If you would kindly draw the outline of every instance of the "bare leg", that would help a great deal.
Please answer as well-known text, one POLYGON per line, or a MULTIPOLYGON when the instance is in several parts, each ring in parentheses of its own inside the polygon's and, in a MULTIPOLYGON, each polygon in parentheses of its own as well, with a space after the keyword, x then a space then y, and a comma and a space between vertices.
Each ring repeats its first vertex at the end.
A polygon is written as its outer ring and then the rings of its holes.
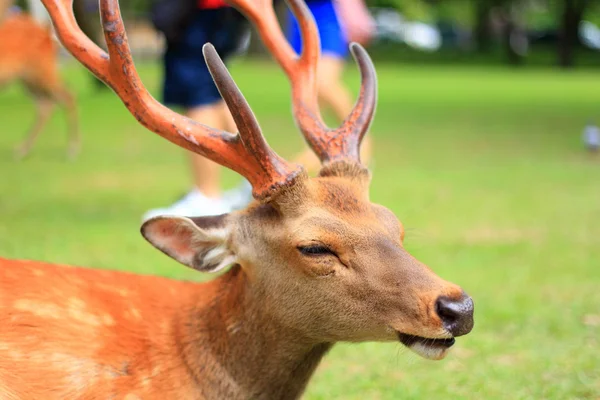
MULTIPOLYGON (((187 151, 190 158, 194 188, 178 201, 167 207, 148 210, 141 219, 146 220, 161 215, 202 216, 223 214, 231 211, 231 205, 224 199, 220 184, 220 166, 206 158, 187 151)), ((186 111, 187 116, 203 124, 222 130, 229 129, 226 118, 229 113, 223 100, 216 103, 192 108, 186 111)))
POLYGON ((15 150, 15 155, 17 159, 22 159, 30 152, 41 131, 47 123, 52 113, 54 106, 54 102, 52 99, 45 97, 37 97, 36 100, 37 113, 35 121, 26 138, 15 150))
MULTIPOLYGON (((344 120, 350 113, 353 107, 353 102, 351 94, 342 81, 342 77, 344 66, 344 60, 339 57, 324 54, 320 61, 318 75, 318 87, 319 99, 322 105, 330 108, 340 122, 344 120)), ((319 169, 320 163, 318 159, 309 148, 298 156, 297 161, 302 164, 311 172, 319 169)), ((370 137, 366 136, 361 147, 361 158, 364 163, 368 164, 370 160, 372 143, 370 137)))
MULTIPOLYGON (((223 195, 223 200, 234 210, 238 210, 247 206, 252 200, 252 188, 249 182, 245 179, 243 179, 241 184, 234 188, 224 192, 223 195)), ((238 129, 231 113, 224 104, 222 112, 225 130, 231 132, 237 132, 238 129)))
MULTIPOLYGON (((221 196, 220 179, 220 166, 204 157, 189 152, 191 158, 193 179, 195 185, 205 196, 215 198, 221 196)), ((187 111, 187 116, 203 124, 224 130, 232 129, 230 124, 233 124, 233 131, 235 131, 235 125, 225 104, 222 100, 217 103, 212 105, 196 107, 187 111)))
POLYGON ((222 116, 223 124, 223 129, 229 132, 233 133, 238 132, 238 129, 231 113, 224 102, 222 102, 221 112, 222 116))
POLYGON ((219 184, 220 172, 219 165, 211 161, 206 158, 196 154, 190 153, 192 171, 193 179, 195 187, 208 197, 215 198, 219 197, 221 192, 219 184))

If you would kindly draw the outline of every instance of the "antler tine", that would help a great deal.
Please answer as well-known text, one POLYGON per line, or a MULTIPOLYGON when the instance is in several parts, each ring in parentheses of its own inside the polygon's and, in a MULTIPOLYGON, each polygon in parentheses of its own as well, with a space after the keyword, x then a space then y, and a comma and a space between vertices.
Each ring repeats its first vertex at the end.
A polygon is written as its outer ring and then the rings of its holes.
POLYGON ((216 84, 231 110, 240 133, 235 134, 219 130, 203 125, 170 110, 154 99, 145 88, 138 75, 133 62, 117 0, 100 0, 101 17, 109 54, 108 55, 85 36, 76 23, 72 10, 73 0, 42 0, 49 12, 62 42, 69 51, 91 71, 113 89, 136 119, 147 128, 175 144, 206 157, 241 174, 252 183, 254 198, 268 200, 282 187, 290 184, 303 171, 300 166, 290 164, 277 155, 266 143, 253 113, 212 46, 205 47, 204 53, 216 84))
MULTIPOLYGON (((251 155, 259 160, 269 160, 269 163, 261 163, 251 173, 271 176, 278 171, 285 171, 288 165, 284 160, 276 155, 269 147, 264 137, 261 132, 261 128, 248 103, 234 81, 213 45, 206 43, 203 47, 203 52, 207 65, 215 83, 221 95, 225 101, 234 119, 242 134, 237 136, 243 141, 244 146, 251 155)), ((288 175, 290 179, 294 178, 295 174, 288 175)), ((290 182, 284 182, 285 185, 290 182)))
POLYGON ((372 61, 363 47, 356 43, 351 43, 351 51, 360 69, 362 83, 359 97, 351 113, 338 128, 331 129, 326 126, 319 111, 317 89, 317 70, 320 48, 318 29, 311 13, 303 0, 286 0, 299 23, 303 41, 302 54, 298 57, 287 41, 278 23, 272 4, 272 0, 230 0, 230 3, 242 11, 256 26, 264 43, 285 72, 292 86, 293 100, 293 113, 298 126, 310 146, 324 164, 345 160, 360 163, 360 145, 373 119, 376 106, 377 90, 376 72, 372 61))

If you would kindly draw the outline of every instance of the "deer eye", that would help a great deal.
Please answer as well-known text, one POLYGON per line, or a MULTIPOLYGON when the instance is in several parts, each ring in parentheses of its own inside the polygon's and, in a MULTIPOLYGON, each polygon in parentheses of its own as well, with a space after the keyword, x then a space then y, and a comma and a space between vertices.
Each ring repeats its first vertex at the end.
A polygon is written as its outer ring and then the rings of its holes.
POLYGON ((299 246, 297 248, 302 254, 306 256, 314 256, 331 255, 338 256, 332 250, 325 246, 321 244, 313 244, 315 245, 299 246))

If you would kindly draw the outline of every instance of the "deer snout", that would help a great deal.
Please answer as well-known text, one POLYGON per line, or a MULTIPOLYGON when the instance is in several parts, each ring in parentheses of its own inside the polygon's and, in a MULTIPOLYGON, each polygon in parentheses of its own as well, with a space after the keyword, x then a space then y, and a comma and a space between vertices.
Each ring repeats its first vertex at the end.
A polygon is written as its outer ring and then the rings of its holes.
POLYGON ((461 298, 457 300, 446 296, 439 297, 436 302, 436 311, 442 322, 445 329, 451 333, 455 337, 468 334, 472 330, 474 323, 473 315, 474 311, 474 304, 472 298, 463 292, 461 298))

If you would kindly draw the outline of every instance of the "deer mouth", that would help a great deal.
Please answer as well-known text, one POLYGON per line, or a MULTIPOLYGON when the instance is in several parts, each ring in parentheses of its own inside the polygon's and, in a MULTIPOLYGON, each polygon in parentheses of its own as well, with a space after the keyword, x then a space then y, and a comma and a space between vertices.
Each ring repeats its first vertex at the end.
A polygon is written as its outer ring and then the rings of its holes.
POLYGON ((398 337, 401 343, 419 355, 428 359, 439 360, 444 358, 449 350, 455 343, 455 337, 447 338, 427 338, 398 332, 398 337))

